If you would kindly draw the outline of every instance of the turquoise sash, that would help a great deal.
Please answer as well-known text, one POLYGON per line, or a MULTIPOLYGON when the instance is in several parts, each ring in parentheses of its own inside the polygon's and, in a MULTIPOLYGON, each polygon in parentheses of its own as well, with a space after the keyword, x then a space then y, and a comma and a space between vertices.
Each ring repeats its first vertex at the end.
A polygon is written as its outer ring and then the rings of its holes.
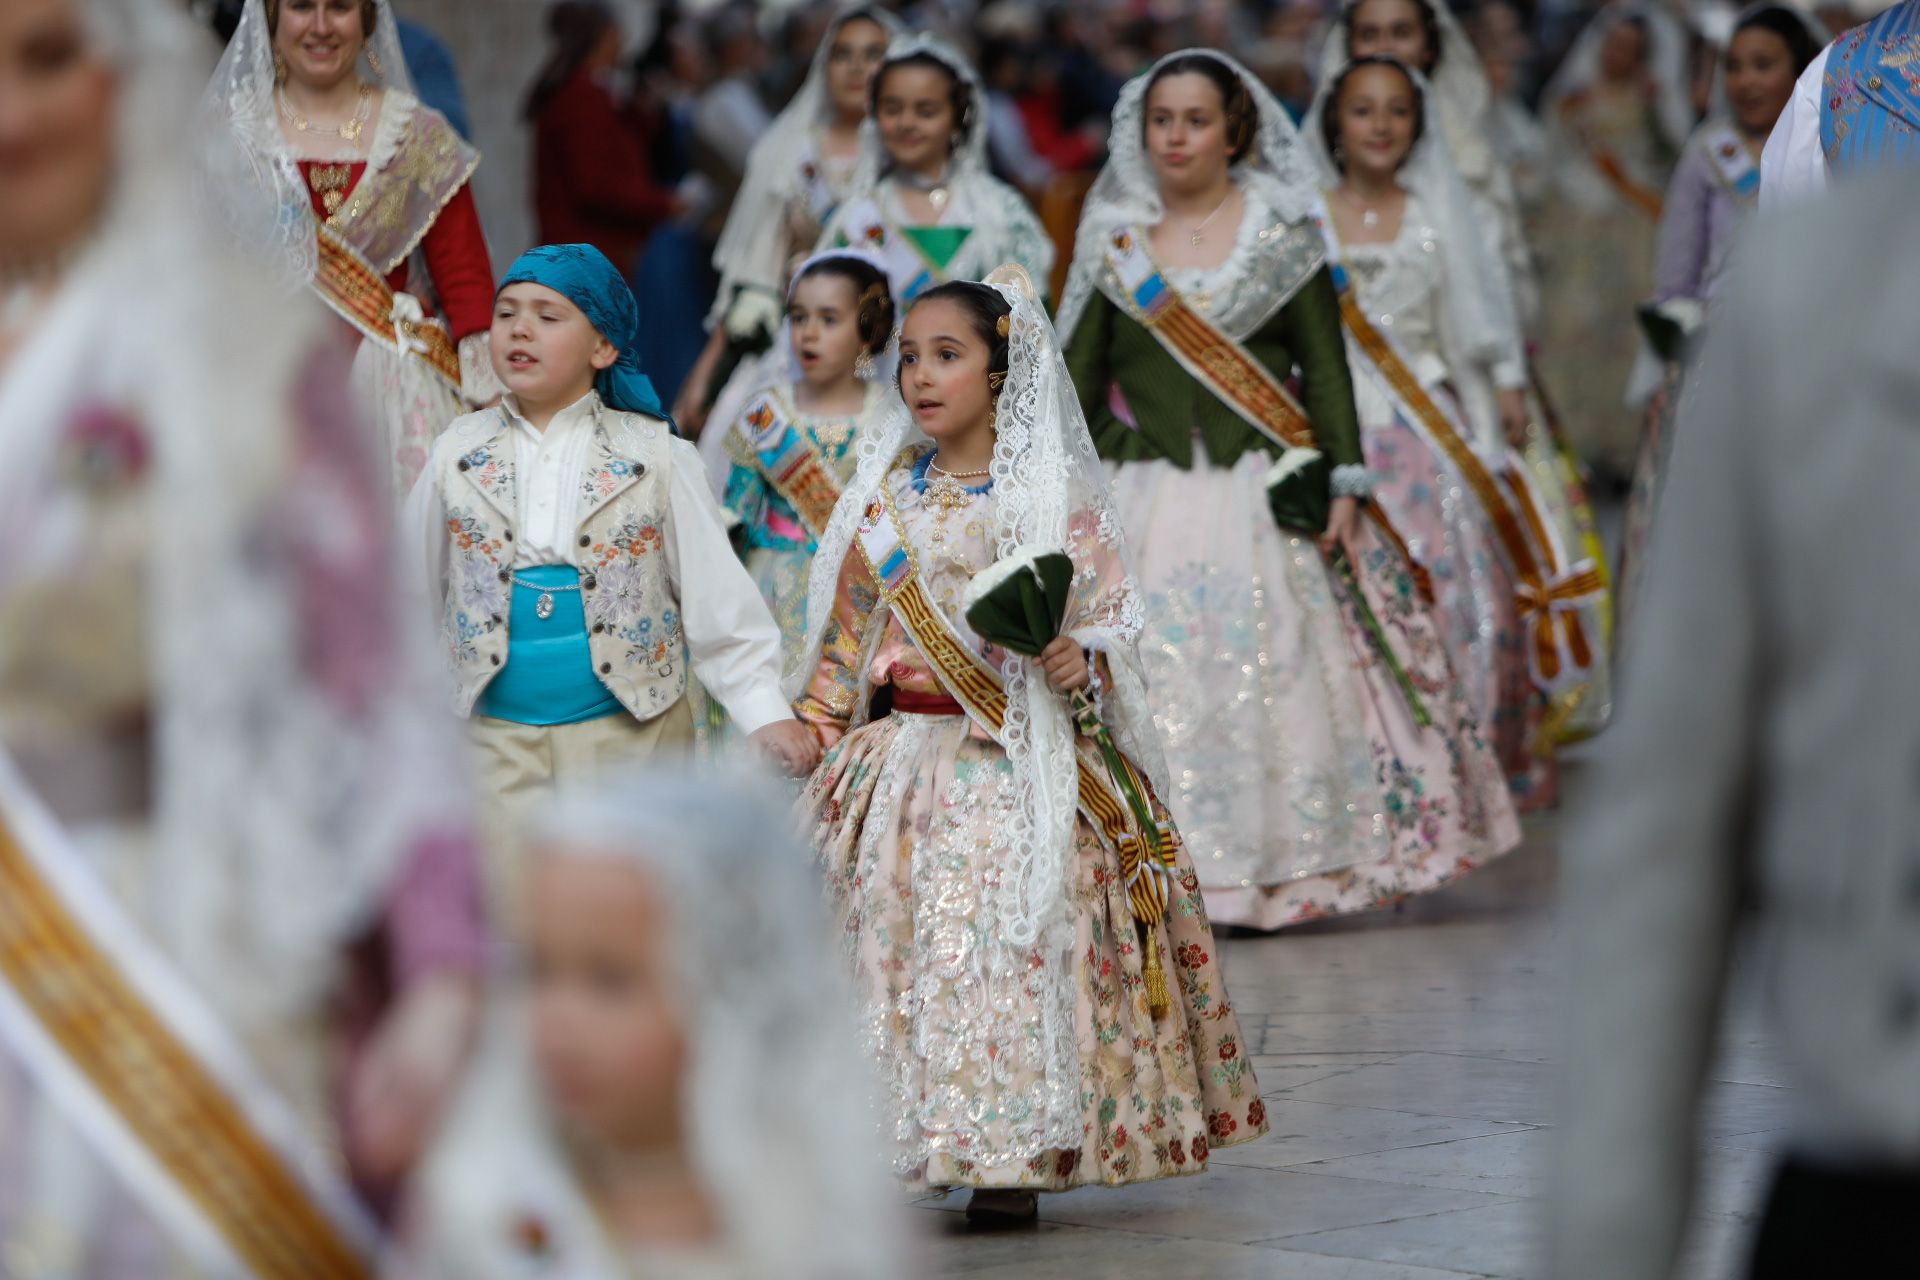
POLYGON ((511 604, 507 663, 483 691, 476 707, 477 715, 533 726, 571 725, 626 712, 624 708, 595 676, 577 570, 563 564, 516 570, 511 604))

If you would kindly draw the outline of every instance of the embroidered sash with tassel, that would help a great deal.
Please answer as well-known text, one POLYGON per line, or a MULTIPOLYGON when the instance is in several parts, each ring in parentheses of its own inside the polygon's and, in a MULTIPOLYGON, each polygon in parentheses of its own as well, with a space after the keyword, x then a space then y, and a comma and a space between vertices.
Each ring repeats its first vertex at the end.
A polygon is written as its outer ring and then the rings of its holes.
POLYGON ((373 1280, 379 1236, 323 1153, 299 1143, 300 1124, 250 1067, 238 1045, 227 1040, 216 1017, 142 940, 59 825, 0 756, 0 1037, 177 1244, 209 1273, 269 1280, 373 1280))
MULTIPOLYGON (((856 540, 881 597, 938 676, 944 689, 992 739, 1003 744, 1008 700, 998 672, 980 655, 981 643, 962 622, 947 617, 928 594, 920 580, 889 492, 883 488, 884 499, 872 502, 864 514, 856 540)), ((1174 833, 1167 823, 1144 835, 1113 779, 1076 746, 1079 809, 1099 835, 1117 853, 1133 917, 1144 933, 1142 970, 1151 1015, 1159 1019, 1172 1007, 1158 933, 1175 893, 1174 833)), ((1125 770, 1126 784, 1142 795, 1151 795, 1150 788, 1131 763, 1117 753, 1108 766, 1125 770)))
POLYGON ((1529 485, 1517 455, 1502 473, 1492 473, 1421 384, 1397 349, 1366 314, 1337 259, 1338 246, 1329 221, 1321 221, 1339 292, 1343 323, 1359 352, 1370 362, 1398 412, 1454 465, 1486 514, 1515 585, 1516 605, 1529 634, 1529 656, 1534 682, 1551 695, 1591 668, 1594 652, 1579 611, 1604 596, 1608 584, 1589 561, 1570 566, 1529 485))
MULTIPOLYGON (((1309 416, 1278 378, 1239 344, 1187 304, 1164 275, 1147 250, 1144 231, 1124 228, 1115 231, 1107 241, 1107 259, 1120 293, 1108 295, 1151 334, 1188 373, 1281 449, 1315 446, 1309 416)), ((1367 503, 1363 509, 1407 565, 1425 601, 1433 602, 1431 577, 1412 555, 1408 544, 1378 503, 1367 503)))
POLYGON ((752 401, 735 427, 772 489, 793 509, 813 539, 818 540, 827 526, 842 489, 837 476, 804 431, 791 421, 777 395, 769 390, 752 401))
POLYGON ((458 352, 445 325, 427 317, 418 299, 409 294, 393 292, 386 279, 343 236, 323 223, 317 223, 319 259, 313 288, 327 305, 367 338, 405 357, 418 358, 456 393, 461 389, 462 374, 458 352))

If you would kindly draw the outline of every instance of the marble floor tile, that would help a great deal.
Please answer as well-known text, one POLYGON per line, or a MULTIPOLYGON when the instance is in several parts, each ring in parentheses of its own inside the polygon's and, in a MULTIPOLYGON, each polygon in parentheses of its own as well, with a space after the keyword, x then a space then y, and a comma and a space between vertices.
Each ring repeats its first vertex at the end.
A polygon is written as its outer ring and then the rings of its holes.
POLYGON ((1214 1161, 1273 1169, 1409 1148, 1417 1148, 1519 1131, 1513 1126, 1491 1121, 1414 1114, 1364 1107, 1353 1107, 1272 1097, 1267 1102, 1270 1133, 1261 1141, 1221 1151, 1214 1161))
POLYGON ((972 1231, 960 1220, 937 1231, 923 1253, 948 1276, 1017 1276, 1024 1280, 1105 1280, 1109 1277, 1150 1276, 1182 1280, 1465 1280, 1465 1273, 1399 1264, 1282 1251, 1245 1245, 1044 1223, 1033 1229, 984 1233, 972 1231))
POLYGON ((1388 1222, 1288 1237, 1274 1243, 1288 1250, 1366 1259, 1382 1262, 1425 1266, 1477 1275, 1520 1278, 1538 1274, 1537 1254, 1542 1223, 1538 1207, 1534 1202, 1513 1200, 1457 1211, 1405 1217, 1388 1222))
POLYGON ((1362 1067, 1301 1086, 1281 1097, 1422 1114, 1541 1125, 1553 1119, 1555 1074, 1548 1064, 1431 1053, 1412 1053, 1387 1064, 1362 1067))
POLYGON ((1057 1197, 1042 1197, 1041 1216, 1046 1221, 1154 1234, 1243 1243, 1344 1226, 1383 1222, 1400 1217, 1483 1206, 1496 1200, 1484 1194, 1221 1164, 1205 1175, 1112 1189, 1085 1189, 1057 1197))

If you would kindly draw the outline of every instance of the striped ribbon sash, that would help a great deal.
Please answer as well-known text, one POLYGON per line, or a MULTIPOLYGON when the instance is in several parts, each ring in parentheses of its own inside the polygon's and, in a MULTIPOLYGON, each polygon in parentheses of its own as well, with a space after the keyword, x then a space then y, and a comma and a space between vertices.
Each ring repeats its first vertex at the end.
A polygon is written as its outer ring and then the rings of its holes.
POLYGON ((1402 417, 1453 464, 1477 499, 1495 533, 1504 562, 1515 582, 1516 605, 1529 634, 1529 659, 1535 685, 1550 693, 1574 682, 1591 668, 1594 652, 1580 611, 1604 598, 1608 583, 1590 561, 1571 565, 1527 481, 1523 464, 1516 455, 1498 475, 1489 469, 1420 382, 1403 356, 1361 307, 1340 260, 1338 238, 1324 210, 1318 216, 1340 298, 1342 320, 1354 350, 1372 366, 1379 383, 1402 417))
POLYGON ((794 424, 790 415, 775 392, 765 392, 750 403, 734 428, 752 454, 771 488, 794 510, 815 541, 827 527, 841 491, 839 479, 804 430, 794 424))
MULTIPOLYGON (((1241 345, 1187 304, 1151 257, 1144 230, 1123 227, 1110 234, 1106 247, 1108 264, 1120 294, 1109 296, 1154 337, 1182 368, 1279 448, 1314 447, 1312 424, 1305 411, 1281 381, 1241 345)), ((1430 604, 1434 596, 1430 579, 1411 554, 1407 542, 1378 504, 1368 503, 1364 511, 1407 564, 1423 596, 1430 604)))
MULTIPOLYGON (((948 617, 927 593, 920 580, 889 492, 883 487, 883 499, 874 500, 863 515, 856 540, 881 597, 938 676, 944 689, 993 740, 1003 743, 1008 701, 999 673, 982 655, 983 642, 961 621, 948 617)), ((1144 924, 1163 920, 1173 891, 1173 831, 1163 822, 1157 841, 1144 841, 1126 802, 1102 767, 1077 748, 1078 808, 1119 857, 1133 915, 1144 924)), ((1142 795, 1151 795, 1146 781, 1124 757, 1121 764, 1142 795)))
POLYGON ((461 388, 462 375, 458 352, 444 324, 426 317, 416 298, 394 292, 383 275, 336 231, 323 223, 317 224, 319 260, 313 286, 329 307, 369 339, 405 357, 418 358, 456 392, 461 388))
POLYGON ((374 1280, 378 1236, 323 1153, 302 1145, 300 1123, 255 1073, 215 1016, 142 940, 62 829, 0 755, 0 1037, 183 1252, 207 1273, 265 1280, 374 1280))

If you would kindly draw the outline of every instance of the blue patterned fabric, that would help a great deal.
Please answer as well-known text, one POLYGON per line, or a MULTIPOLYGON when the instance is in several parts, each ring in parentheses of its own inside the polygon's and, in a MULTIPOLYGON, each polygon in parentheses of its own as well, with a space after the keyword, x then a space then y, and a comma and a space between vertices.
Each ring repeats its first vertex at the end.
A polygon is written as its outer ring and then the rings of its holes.
POLYGON ((1920 0, 1907 0, 1838 38, 1829 52, 1824 75, 1820 123, 1822 146, 1830 168, 1837 173, 1880 166, 1890 161, 1920 160, 1920 0))
POLYGON ((641 367, 637 347, 639 316, 634 294, 621 274, 599 249, 586 244, 540 246, 525 252, 511 265, 499 284, 500 291, 515 283, 535 283, 561 293, 582 310, 598 332, 620 352, 619 362, 596 377, 596 388, 605 404, 616 410, 668 417, 654 388, 641 367))
POLYGON ((626 712, 594 673, 578 571, 567 565, 548 565, 517 570, 512 593, 507 662, 483 691, 475 708, 477 715, 526 725, 550 726, 580 723, 626 712), (553 601, 549 618, 540 618, 537 603, 546 594, 553 601))

